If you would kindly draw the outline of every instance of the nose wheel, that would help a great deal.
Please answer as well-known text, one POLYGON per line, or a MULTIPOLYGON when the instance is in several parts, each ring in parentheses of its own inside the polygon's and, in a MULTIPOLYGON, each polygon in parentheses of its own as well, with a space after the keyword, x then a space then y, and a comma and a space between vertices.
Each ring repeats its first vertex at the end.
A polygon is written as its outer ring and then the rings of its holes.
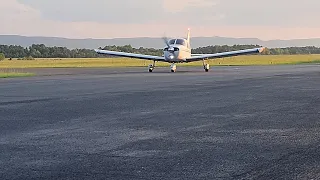
POLYGON ((171 72, 176 72, 176 68, 177 68, 175 64, 173 64, 175 63, 171 64, 170 68, 171 72))

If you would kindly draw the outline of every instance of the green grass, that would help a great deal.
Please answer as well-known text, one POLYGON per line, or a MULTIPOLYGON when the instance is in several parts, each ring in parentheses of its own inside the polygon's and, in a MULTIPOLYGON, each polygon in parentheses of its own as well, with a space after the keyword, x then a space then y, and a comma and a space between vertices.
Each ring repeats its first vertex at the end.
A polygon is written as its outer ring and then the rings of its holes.
POLYGON ((24 77, 28 77, 33 76, 36 74, 30 73, 18 73, 12 72, 4 73, 0 72, 0 78, 9 78, 24 77))
MULTIPOLYGON (((47 59, 25 60, 8 60, 0 61, 0 68, 60 68, 91 67, 143 67, 147 66, 152 63, 152 61, 136 59, 124 58, 80 58, 74 59, 71 58, 67 59, 47 59)), ((239 56, 226 58, 216 59, 211 60, 207 61, 211 66, 237 66, 260 65, 272 65, 295 64, 320 63, 320 54, 315 55, 263 55, 239 56)), ((200 62, 196 62, 185 64, 179 64, 179 66, 202 66, 202 61, 198 61, 200 62)), ((157 62, 156 66, 167 66, 170 64, 161 62, 157 62)))
POLYGON ((314 61, 306 62, 298 62, 295 64, 320 64, 320 60, 312 60, 314 61))

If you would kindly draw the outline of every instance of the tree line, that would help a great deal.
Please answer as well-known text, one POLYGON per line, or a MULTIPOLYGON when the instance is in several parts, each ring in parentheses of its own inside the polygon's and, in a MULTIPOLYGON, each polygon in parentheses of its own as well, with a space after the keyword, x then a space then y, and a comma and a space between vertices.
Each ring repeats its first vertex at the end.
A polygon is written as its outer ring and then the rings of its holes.
POLYGON ((0 53, 3 53, 6 58, 22 58, 26 59, 39 58, 91 58, 98 57, 97 53, 95 51, 87 49, 73 49, 71 50, 65 47, 48 47, 43 44, 34 44, 26 48, 21 46, 15 45, 0 45, 0 53))
MULTIPOLYGON (((94 50, 88 49, 69 49, 65 47, 48 47, 43 44, 34 44, 28 47, 24 47, 16 45, 0 45, 0 60, 5 58, 19 58, 23 59, 44 58, 90 58, 105 57, 107 56, 97 54, 94 50)), ((298 47, 276 48, 268 48, 261 54, 268 55, 283 55, 306 54, 320 54, 320 47, 308 46, 306 47, 298 47)), ((210 54, 222 52, 239 50, 244 49, 262 47, 258 45, 236 45, 230 46, 224 45, 222 46, 216 45, 214 46, 201 47, 192 49, 192 53, 197 54, 210 54)), ((103 48, 100 47, 99 49, 124 52, 144 54, 150 55, 161 56, 163 55, 163 49, 147 48, 139 47, 141 48, 135 48, 130 45, 123 46, 106 46, 103 48)))
MULTIPOLYGON (((276 48, 266 48, 264 52, 261 54, 266 55, 287 55, 306 54, 320 54, 320 47, 311 46, 308 46, 304 47, 296 47, 276 48)), ((207 54, 223 52, 230 51, 234 51, 238 50, 255 48, 262 47, 258 45, 237 45, 229 46, 225 45, 223 46, 214 46, 200 47, 192 50, 192 53, 197 54, 207 54)))

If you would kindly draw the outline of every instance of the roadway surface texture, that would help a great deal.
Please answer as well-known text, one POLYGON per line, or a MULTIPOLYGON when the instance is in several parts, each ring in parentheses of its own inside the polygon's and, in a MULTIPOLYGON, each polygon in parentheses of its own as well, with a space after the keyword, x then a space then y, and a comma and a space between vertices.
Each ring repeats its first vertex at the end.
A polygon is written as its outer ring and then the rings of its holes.
POLYGON ((0 179, 116 179, 193 179, 320 179, 320 65, 296 65, 293 66, 214 67, 206 74, 201 67, 188 68, 179 66, 176 73, 170 73, 168 68, 158 68, 152 73, 148 73, 146 68, 127 68, 117 69, 107 68, 77 69, 28 69, 23 71, 36 72, 39 76, 24 78, 0 79, 0 179))

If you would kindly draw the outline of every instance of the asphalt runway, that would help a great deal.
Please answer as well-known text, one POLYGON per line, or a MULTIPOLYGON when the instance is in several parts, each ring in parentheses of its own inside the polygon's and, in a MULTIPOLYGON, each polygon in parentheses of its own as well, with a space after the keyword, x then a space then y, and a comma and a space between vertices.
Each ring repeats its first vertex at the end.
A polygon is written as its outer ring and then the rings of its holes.
POLYGON ((114 69, 110 68, 74 69, 27 69, 23 71, 36 72, 39 76, 23 78, 0 79, 0 179, 116 179, 249 179, 320 179, 320 65, 283 66, 221 67, 211 67, 210 73, 205 73, 201 67, 178 68, 176 73, 170 73, 168 68, 158 68, 152 73, 148 73, 146 68, 128 68, 114 69))

